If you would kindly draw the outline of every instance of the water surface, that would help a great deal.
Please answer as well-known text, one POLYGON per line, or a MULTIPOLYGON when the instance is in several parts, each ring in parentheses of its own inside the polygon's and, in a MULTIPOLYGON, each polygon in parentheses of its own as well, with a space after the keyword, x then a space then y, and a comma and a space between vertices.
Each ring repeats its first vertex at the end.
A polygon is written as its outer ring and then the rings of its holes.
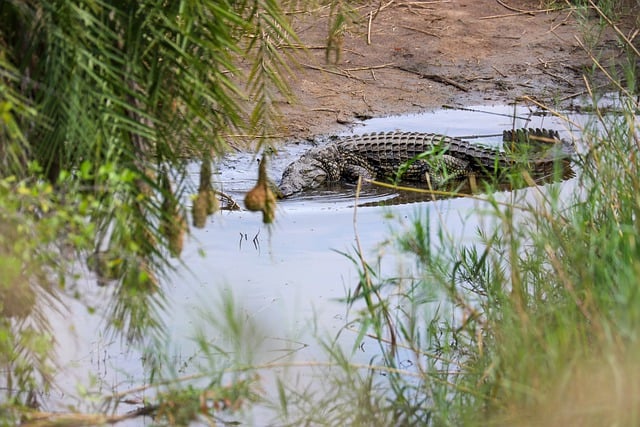
MULTIPOLYGON (((255 363, 271 363, 292 355, 298 360, 326 360, 326 356, 314 337, 315 333, 334 335, 350 320, 345 305, 340 300, 357 286, 358 274, 352 262, 339 252, 354 253, 356 232, 366 258, 373 263, 382 256, 380 274, 412 279, 413 263, 395 252, 392 245, 384 245, 392 230, 399 231, 417 215, 428 216, 434 228, 441 225, 459 241, 474 241, 478 227, 485 221, 478 213, 486 208, 485 203, 476 199, 460 198, 390 206, 356 206, 354 187, 306 194, 279 202, 276 223, 271 227, 263 226, 260 214, 243 211, 223 211, 210 217, 204 230, 194 229, 183 253, 184 266, 180 266, 167 290, 168 305, 164 319, 171 337, 169 348, 178 371, 187 375, 198 360, 203 359, 192 339, 197 328, 201 327, 212 344, 223 345, 221 332, 200 317, 201 310, 217 311, 223 293, 233 294, 247 323, 256 325, 254 344, 244 350, 252 351, 255 363)), ((89 315, 82 305, 71 302, 72 331, 63 318, 57 325, 61 359, 65 366, 58 378, 65 391, 54 395, 56 401, 69 403, 79 382, 99 392, 122 391, 144 384, 147 373, 141 353, 121 342, 104 336, 99 315, 89 315)), ((525 107, 501 106, 484 106, 460 110, 445 109, 427 113, 371 119, 342 134, 399 130, 439 133, 470 138, 485 135, 500 135, 504 129, 515 127, 543 127, 557 129, 564 138, 580 137, 560 120, 525 107)), ((257 171, 255 155, 249 153, 234 153, 219 162, 214 180, 218 187, 239 201, 254 184, 257 171)), ((286 166, 315 142, 304 141, 285 145, 269 165, 269 173, 276 181, 286 166)), ((367 363, 376 353, 375 343, 366 342, 354 355, 354 362, 367 363)), ((110 289, 98 289, 89 275, 83 288, 101 298, 107 298, 110 289)), ((362 202, 386 200, 391 194, 371 192, 361 195, 362 202)), ((343 333, 339 341, 350 350, 356 337, 354 333, 343 333)), ((484 144, 498 144, 500 136, 477 138, 484 144)), ((571 192, 573 184, 571 180, 561 184, 564 191, 571 192)), ((512 195, 505 191, 497 196, 507 201, 512 195)), ((538 189, 518 189, 526 195, 538 189)), ((198 167, 193 167, 193 178, 196 183, 198 167)))

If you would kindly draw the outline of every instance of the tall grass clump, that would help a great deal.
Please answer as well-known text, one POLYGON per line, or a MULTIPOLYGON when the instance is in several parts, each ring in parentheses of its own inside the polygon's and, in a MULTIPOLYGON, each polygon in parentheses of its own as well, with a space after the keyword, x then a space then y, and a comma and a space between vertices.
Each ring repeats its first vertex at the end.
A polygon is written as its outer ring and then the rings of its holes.
MULTIPOLYGON (((473 242, 462 241, 429 215, 417 215, 392 237, 396 245, 415 260, 416 272, 414 279, 380 277, 358 247, 351 258, 360 269, 360 286, 350 297, 358 332, 354 350, 370 336, 379 344, 380 355, 364 367, 349 362, 351 356, 330 343, 326 344, 335 366, 329 375, 325 368, 323 382, 331 392, 326 398, 293 394, 291 403, 303 409, 303 418, 328 425, 549 425, 636 425, 640 423, 640 221, 640 122, 638 118, 638 49, 606 14, 601 22, 612 25, 626 54, 615 64, 603 64, 594 56, 594 65, 609 76, 612 90, 607 96, 608 108, 603 109, 600 95, 589 91, 595 114, 575 135, 577 176, 571 183, 512 193, 506 202, 504 195, 490 196, 478 203, 484 222, 473 242)), ((299 423, 288 407, 287 420, 299 423)))

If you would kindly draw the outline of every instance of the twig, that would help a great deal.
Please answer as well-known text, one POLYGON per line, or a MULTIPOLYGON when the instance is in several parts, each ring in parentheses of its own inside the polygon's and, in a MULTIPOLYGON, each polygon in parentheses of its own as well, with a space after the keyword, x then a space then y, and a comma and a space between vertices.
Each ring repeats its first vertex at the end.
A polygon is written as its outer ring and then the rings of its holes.
POLYGON ((386 64, 385 64, 374 66, 359 67, 353 68, 347 68, 343 70, 349 72, 357 71, 361 71, 378 69, 392 67, 396 64, 392 63, 388 63, 386 64))
POLYGON ((311 50, 322 50, 326 49, 326 45, 311 45, 297 44, 292 43, 288 44, 284 44, 283 43, 282 48, 296 49, 311 50))
POLYGON ((515 116, 515 114, 498 113, 490 111, 486 111, 478 109, 462 107, 458 107, 446 104, 443 104, 441 107, 444 109, 449 109, 466 111, 486 114, 511 118, 516 118, 521 120, 530 121, 529 117, 519 116, 515 116))
POLYGON ((342 72, 340 72, 325 68, 316 66, 309 64, 301 64, 305 67, 319 71, 325 72, 336 75, 364 82, 364 80, 349 74, 345 70, 339 69, 342 72))
MULTIPOLYGON (((534 16, 535 14, 546 13, 556 11, 553 9, 529 10, 509 9, 512 10, 518 10, 518 12, 506 14, 486 16, 477 18, 482 20, 489 19, 494 19, 510 17, 523 15, 527 15, 534 16)), ((510 8, 503 4, 504 7, 510 8)))
POLYGON ((320 107, 318 108, 312 108, 311 111, 320 112, 326 112, 335 113, 339 113, 339 110, 338 110, 331 108, 324 107, 320 107))
POLYGON ((72 425, 94 425, 115 424, 127 420, 141 416, 151 415, 159 409, 159 405, 149 405, 137 409, 122 415, 114 415, 110 416, 101 414, 67 413, 39 412, 30 413, 26 415, 26 419, 21 425, 30 427, 43 426, 72 425))
POLYGON ((501 75, 501 77, 506 78, 507 76, 503 73, 496 67, 493 64, 492 67, 497 73, 501 75))
MULTIPOLYGON (((584 95, 588 94, 588 90, 584 90, 577 92, 566 96, 559 99, 560 102, 566 101, 566 100, 584 95)), ((608 84, 610 83, 605 83, 595 87, 595 89, 601 89, 605 88, 610 85, 608 84)))
MULTIPOLYGON (((325 367, 329 368, 343 365, 337 363, 316 361, 305 361, 301 362, 273 362, 260 365, 235 368, 228 369, 224 369, 225 372, 244 372, 271 369, 284 368, 298 368, 325 367)), ((190 381, 208 377, 210 373, 200 373, 163 381, 153 384, 148 384, 121 392, 115 393, 107 398, 107 400, 119 399, 120 397, 169 384, 190 381)), ((424 379, 424 375, 419 373, 413 372, 407 370, 381 365, 363 364, 349 363, 348 366, 355 369, 360 369, 398 374, 406 376, 420 378, 424 379)), ((446 384, 458 389, 477 395, 478 391, 465 388, 442 379, 437 375, 428 374, 431 380, 446 384)))
POLYGON ((418 71, 414 70, 405 67, 399 66, 395 67, 400 70, 418 75, 421 78, 432 80, 441 83, 450 85, 455 87, 465 92, 469 92, 469 89, 461 84, 449 78, 443 76, 432 74, 424 74, 418 71))
POLYGON ((214 190, 215 194, 219 196, 223 199, 226 200, 227 205, 225 209, 228 210, 241 210, 240 205, 229 195, 219 190, 214 190))
POLYGON ((382 11, 393 4, 395 1, 396 0, 391 0, 383 6, 382 6, 380 2, 380 5, 376 11, 375 15, 374 13, 374 18, 382 11))
POLYGON ((369 14, 368 24, 367 37, 367 45, 370 45, 371 43, 371 29, 373 17, 373 11, 370 11, 369 14))
MULTIPOLYGON (((485 196, 481 196, 459 192, 447 191, 443 190, 427 189, 403 186, 385 182, 372 180, 373 179, 364 179, 365 182, 381 187, 397 190, 439 196, 437 195, 444 196, 449 198, 454 197, 466 198, 483 202, 489 202, 485 196)), ((495 203, 497 205, 501 205, 506 207, 510 207, 524 211, 528 211, 528 208, 524 206, 519 206, 509 202, 492 201, 491 203, 495 203)))
POLYGON ((424 6, 433 4, 437 4, 450 3, 450 0, 438 0, 434 1, 421 1, 407 2, 399 4, 398 3, 398 7, 407 7, 409 8, 419 6, 424 6))
POLYGON ((441 36, 437 34, 427 31, 412 27, 411 26, 401 25, 401 27, 407 29, 421 33, 427 35, 432 36, 437 38, 441 38, 441 36))
POLYGON ((505 18, 523 15, 527 14, 529 13, 508 13, 510 14, 505 14, 495 15, 485 16, 477 18, 477 19, 482 20, 496 19, 505 18))
POLYGON ((559 79, 565 81, 569 86, 574 87, 575 87, 575 84, 565 77, 562 76, 558 74, 553 73, 543 68, 539 70, 544 74, 546 74, 557 79, 559 79))
POLYGON ((573 121, 567 116, 547 106, 527 95, 521 97, 522 100, 530 102, 545 110, 549 112, 553 115, 559 118, 577 128, 582 128, 581 126, 573 121))
POLYGON ((500 0, 496 0, 499 4, 509 10, 514 12, 518 12, 520 14, 528 14, 532 15, 534 14, 530 11, 527 11, 513 7, 503 2, 505 1, 500 0))

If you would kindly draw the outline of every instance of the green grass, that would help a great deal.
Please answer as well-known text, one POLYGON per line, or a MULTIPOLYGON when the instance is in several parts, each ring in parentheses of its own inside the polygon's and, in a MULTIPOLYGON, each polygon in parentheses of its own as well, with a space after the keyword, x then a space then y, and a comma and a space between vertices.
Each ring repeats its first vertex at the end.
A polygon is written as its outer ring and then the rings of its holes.
MULTIPOLYGON (((640 129, 635 64, 639 58, 633 47, 621 38, 620 43, 628 53, 619 63, 620 74, 611 74, 618 99, 614 115, 598 109, 598 94, 593 94, 593 119, 582 129, 581 142, 585 147, 576 158, 579 174, 574 194, 560 196, 553 186, 534 202, 516 197, 508 204, 489 199, 485 206, 486 226, 478 230, 476 243, 457 242, 444 229, 429 227, 429 218, 419 215, 392 237, 400 249, 415 259, 419 274, 412 283, 376 275, 377 266, 368 264, 358 247, 350 257, 361 273, 359 291, 349 297, 349 303, 365 309, 354 310, 361 340, 366 336, 378 337, 380 356, 366 371, 349 362, 349 355, 329 344, 325 347, 336 368, 317 374, 331 396, 291 394, 285 417, 294 425, 305 420, 327 425, 516 425, 523 426, 602 425, 637 425, 640 421, 640 270, 640 129), (408 354, 414 365, 409 369, 399 366, 408 354), (378 372, 388 370, 383 380, 378 372)), ((612 2, 599 2, 602 13, 614 13, 604 7, 612 2)))
MULTIPOLYGON (((535 202, 516 197, 507 204, 488 198, 482 213, 486 218, 474 244, 456 240, 442 227, 433 227, 427 214, 414 216, 407 227, 396 230, 390 241, 415 261, 417 273, 413 280, 379 276, 377 265, 369 263, 358 246, 349 256, 359 273, 360 287, 347 297, 356 334, 355 349, 362 340, 374 338, 379 354, 367 364, 354 364, 351 352, 335 345, 335 337, 320 338, 328 361, 302 364, 313 385, 300 387, 289 377, 277 378, 275 396, 260 394, 258 373, 284 368, 288 363, 257 366, 251 356, 262 333, 248 323, 242 311, 230 297, 207 319, 210 325, 223 332, 229 348, 213 346, 202 336, 197 337, 203 359, 200 373, 181 378, 177 369, 168 373, 160 372, 169 357, 166 349, 150 353, 151 379, 139 391, 150 389, 148 411, 156 415, 155 423, 181 425, 196 421, 217 423, 221 414, 233 413, 256 402, 272 406, 280 416, 277 425, 444 425, 541 425, 635 425, 640 423, 640 195, 640 124, 637 118, 637 51, 623 36, 619 42, 625 52, 611 80, 620 98, 614 114, 602 112, 593 93, 593 118, 580 135, 586 149, 577 157, 579 176, 575 194, 561 198, 554 186, 535 202)), ((6 230, 0 246, 3 264, 2 310, 7 310, 6 295, 40 277, 39 269, 21 269, 19 265, 37 266, 56 255, 50 252, 62 232, 76 247, 93 245, 93 230, 84 227, 84 204, 98 202, 90 197, 38 219, 21 212, 49 212, 55 199, 50 185, 0 180, 0 209, 6 230)), ((16 420, 27 412, 28 392, 36 386, 34 378, 44 378, 55 369, 45 356, 51 348, 24 323, 3 322, 3 362, 9 366, 8 395, 0 406, 0 418, 16 420)), ((97 414, 62 414, 47 421, 61 425, 115 423, 125 418, 114 414, 121 394, 101 403, 97 414)), ((22 142, 23 137, 13 129, 14 116, 29 117, 30 110, 14 110, 18 95, 7 91, 3 105, 4 139, 22 142)), ((628 2, 599 1, 600 25, 611 25, 639 4, 628 2)), ((340 1, 333 1, 332 52, 337 54, 347 9, 340 1)), ((26 288, 21 302, 13 305, 28 313, 32 306, 31 288, 26 288)), ((122 299, 147 309, 138 312, 149 322, 148 307, 135 299, 122 299)), ((126 175, 107 174, 118 183, 127 182, 126 175)))

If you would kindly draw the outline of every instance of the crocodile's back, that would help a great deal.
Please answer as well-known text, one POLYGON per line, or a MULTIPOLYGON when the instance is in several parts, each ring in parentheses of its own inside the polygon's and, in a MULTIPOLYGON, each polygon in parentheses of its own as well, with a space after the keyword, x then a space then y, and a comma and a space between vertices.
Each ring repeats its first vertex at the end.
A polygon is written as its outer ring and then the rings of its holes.
MULTIPOLYGON (((394 175, 399 166, 426 153, 436 157, 440 155, 446 155, 454 157, 465 163, 474 170, 489 169, 506 165, 511 161, 502 153, 496 149, 476 145, 460 139, 439 134, 431 133, 407 132, 380 132, 346 137, 337 143, 340 153, 354 153, 365 160, 381 175, 394 175)), ((411 175, 405 178, 412 179, 411 175)))

